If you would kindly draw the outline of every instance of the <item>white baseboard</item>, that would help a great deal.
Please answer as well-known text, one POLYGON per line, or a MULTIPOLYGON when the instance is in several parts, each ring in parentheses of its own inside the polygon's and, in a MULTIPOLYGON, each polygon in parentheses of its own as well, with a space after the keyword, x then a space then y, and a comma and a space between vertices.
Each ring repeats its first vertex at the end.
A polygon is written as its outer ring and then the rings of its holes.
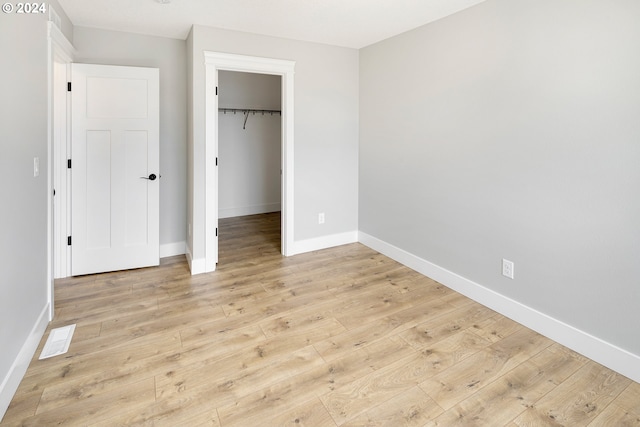
POLYGON ((281 211, 281 203, 273 203, 269 204, 228 208, 219 208, 219 218, 226 218, 259 214, 266 213, 276 212, 281 211))
POLYGON ((640 383, 640 356, 629 352, 614 345, 512 299, 465 278, 381 240, 359 231, 358 239, 361 243, 442 284, 555 341, 635 381, 640 383))
POLYGON ((189 266, 192 275, 200 274, 206 272, 206 259, 193 259, 190 249, 186 244, 185 246, 185 253, 189 266))
POLYGON ((166 244, 161 244, 159 250, 160 254, 160 258, 171 257, 171 256, 182 255, 186 253, 186 242, 182 241, 183 242, 177 242, 166 244))
POLYGON ((352 232, 348 232, 299 241, 294 241, 292 250, 291 251, 291 255, 299 254, 328 248, 358 242, 358 234, 357 230, 352 232))
POLYGON ((41 312, 30 333, 5 377, 0 384, 0 421, 1 421, 26 372, 29 365, 35 353, 48 324, 49 304, 48 302, 41 312))

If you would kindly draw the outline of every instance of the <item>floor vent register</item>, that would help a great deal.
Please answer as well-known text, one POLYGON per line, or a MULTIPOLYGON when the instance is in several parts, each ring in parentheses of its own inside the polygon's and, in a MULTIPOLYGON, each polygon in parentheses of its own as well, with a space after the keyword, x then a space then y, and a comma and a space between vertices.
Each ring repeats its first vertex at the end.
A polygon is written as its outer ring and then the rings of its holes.
POLYGON ((39 358, 40 360, 63 354, 67 352, 75 330, 76 324, 75 324, 53 329, 52 329, 39 358))

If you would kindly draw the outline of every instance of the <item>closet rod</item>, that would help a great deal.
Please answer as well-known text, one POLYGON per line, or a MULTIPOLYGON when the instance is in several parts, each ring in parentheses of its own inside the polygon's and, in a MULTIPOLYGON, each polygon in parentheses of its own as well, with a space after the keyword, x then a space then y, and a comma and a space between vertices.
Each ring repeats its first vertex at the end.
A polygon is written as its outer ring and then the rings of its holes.
POLYGON ((219 108, 219 112, 223 112, 225 115, 227 112, 231 112, 235 114, 238 112, 245 114, 245 118, 243 126, 243 129, 246 129, 246 123, 249 116, 249 113, 253 113, 254 116, 257 112, 263 114, 261 115, 268 114, 272 115, 276 113, 281 115, 281 110, 254 109, 227 108, 219 108))
POLYGON ((222 112, 226 114, 227 112, 234 113, 234 114, 239 112, 245 114, 248 112, 250 112, 254 114, 258 113, 265 114, 274 114, 276 113, 281 114, 281 110, 256 109, 231 108, 219 108, 219 112, 222 112))

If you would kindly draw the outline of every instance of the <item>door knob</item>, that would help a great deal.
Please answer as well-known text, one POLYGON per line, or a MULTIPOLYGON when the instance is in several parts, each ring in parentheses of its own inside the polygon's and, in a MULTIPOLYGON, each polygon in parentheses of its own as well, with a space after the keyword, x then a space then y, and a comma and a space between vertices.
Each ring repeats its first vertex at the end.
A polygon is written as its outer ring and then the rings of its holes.
POLYGON ((153 181, 157 179, 157 176, 155 174, 151 174, 147 177, 141 177, 141 179, 147 179, 153 181))

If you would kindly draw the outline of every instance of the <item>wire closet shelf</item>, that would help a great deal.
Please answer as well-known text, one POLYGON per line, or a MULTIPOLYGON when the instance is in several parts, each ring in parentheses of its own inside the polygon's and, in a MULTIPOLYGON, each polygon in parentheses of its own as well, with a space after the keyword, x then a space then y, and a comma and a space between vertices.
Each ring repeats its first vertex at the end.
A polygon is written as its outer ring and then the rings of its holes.
POLYGON ((257 114, 265 115, 266 114, 272 115, 276 114, 281 115, 281 110, 259 109, 235 108, 219 108, 219 113, 225 113, 223 114, 232 113, 234 114, 241 113, 245 115, 245 119, 243 125, 243 129, 246 129, 246 123, 248 118, 250 114, 256 115, 257 114))

